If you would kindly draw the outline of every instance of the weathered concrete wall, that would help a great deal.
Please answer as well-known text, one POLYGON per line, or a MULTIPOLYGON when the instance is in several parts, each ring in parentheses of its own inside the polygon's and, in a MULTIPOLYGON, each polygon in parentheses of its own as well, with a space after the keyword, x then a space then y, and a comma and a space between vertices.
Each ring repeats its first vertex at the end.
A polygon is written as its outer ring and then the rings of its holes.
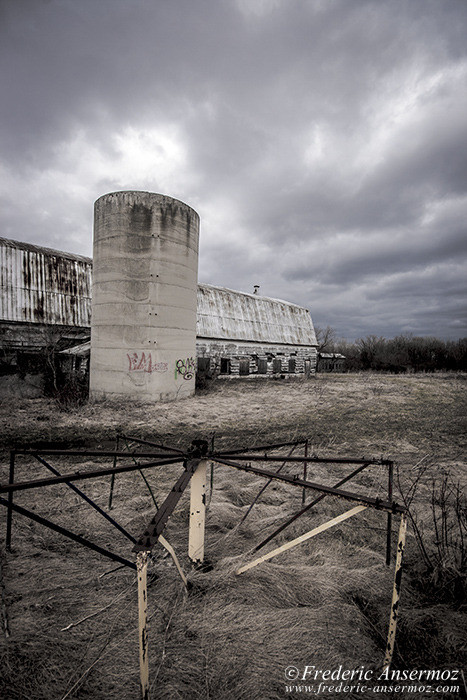
POLYGON ((129 396, 149 401, 171 400, 194 393, 196 352, 196 304, 199 224, 198 214, 184 203, 159 194, 129 191, 112 193, 99 198, 95 205, 91 345, 90 394, 93 399, 111 396, 129 396))

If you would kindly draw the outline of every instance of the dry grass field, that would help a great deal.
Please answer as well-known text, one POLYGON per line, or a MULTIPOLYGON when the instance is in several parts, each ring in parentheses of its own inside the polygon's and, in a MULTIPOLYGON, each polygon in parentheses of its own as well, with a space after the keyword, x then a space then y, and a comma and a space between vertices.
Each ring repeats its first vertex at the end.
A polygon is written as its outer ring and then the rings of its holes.
MULTIPOLYGON (((118 432, 186 449, 194 438, 214 438, 216 448, 234 448, 307 437, 315 456, 389 457, 397 462, 395 501, 409 498, 413 522, 409 522, 406 564, 402 588, 401 613, 394 660, 394 669, 465 669, 467 645, 465 615, 467 539, 465 518, 467 381, 466 375, 358 375, 322 375, 308 381, 217 382, 208 390, 178 403, 150 406, 130 402, 90 404, 64 412, 47 399, 11 401, 0 406, 2 432, 1 483, 8 482, 8 450, 19 445, 114 448, 118 432), (426 551, 426 559, 421 555, 416 530, 426 551)), ((322 669, 380 669, 387 632, 394 570, 385 566, 386 514, 369 509, 327 532, 237 577, 234 570, 249 560, 252 548, 301 506, 301 490, 274 482, 269 486, 242 525, 241 519, 264 482, 261 478, 216 465, 207 513, 206 546, 207 570, 192 570, 187 555, 189 497, 184 493, 164 533, 174 547, 193 587, 187 593, 172 561, 158 544, 151 564, 148 594, 151 698, 165 700, 267 700, 298 696, 286 690, 285 668, 292 666, 322 669)), ((12 552, 6 554, 2 538, 1 555, 3 592, 0 697, 10 700, 139 699, 136 574, 21 516, 14 515, 12 552)), ((132 560, 130 543, 63 484, 16 494, 14 501, 132 560)), ((116 476, 112 516, 137 537, 155 512, 151 497, 139 473, 134 472, 116 476)), ((349 509, 347 504, 330 496, 279 535, 272 548, 349 509)), ((387 473, 378 465, 345 486, 349 490, 385 498, 387 473)), ((180 465, 145 472, 159 504, 180 474, 180 465)), ((349 467, 309 465, 308 478, 331 486, 344 476, 349 467)), ((107 505, 110 477, 101 477, 78 485, 103 508, 107 505)), ((17 480, 49 475, 40 463, 18 456, 17 480)), ((56 460, 52 463, 63 472, 112 464, 88 460, 56 460)), ((327 693, 321 697, 378 697, 373 692, 327 693)), ((3 539, 7 512, 2 507, 0 528, 3 539)), ((452 697, 463 697, 463 679, 452 697)), ((419 691, 413 698, 439 697, 419 691)), ((385 693, 384 697, 413 697, 409 695, 385 693)), ((298 472, 290 464, 286 473, 298 472)))

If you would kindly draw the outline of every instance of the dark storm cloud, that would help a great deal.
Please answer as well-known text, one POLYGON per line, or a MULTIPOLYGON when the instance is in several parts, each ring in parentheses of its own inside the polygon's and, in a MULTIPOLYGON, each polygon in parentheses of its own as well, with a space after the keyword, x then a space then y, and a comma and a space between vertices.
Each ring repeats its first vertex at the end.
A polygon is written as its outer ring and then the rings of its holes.
POLYGON ((395 0, 389 4, 374 0, 204 0, 4 0, 0 7, 0 82, 1 198, 3 221, 0 235, 90 255, 93 200, 107 191, 126 188, 161 191, 190 203, 201 215, 200 280, 250 291, 258 283, 263 293, 303 303, 321 325, 335 325, 338 334, 354 337, 372 333, 389 335, 408 330, 455 337, 467 333, 460 291, 465 267, 467 100, 466 3, 450 0, 395 0))

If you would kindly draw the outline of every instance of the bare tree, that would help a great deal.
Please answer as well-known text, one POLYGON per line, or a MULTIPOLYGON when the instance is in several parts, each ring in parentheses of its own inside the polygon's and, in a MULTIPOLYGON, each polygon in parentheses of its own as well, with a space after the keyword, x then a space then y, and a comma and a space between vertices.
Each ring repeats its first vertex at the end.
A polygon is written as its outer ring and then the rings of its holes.
POLYGON ((335 342, 336 338, 336 331, 328 325, 325 329, 315 326, 315 332, 318 344, 317 351, 321 353, 326 352, 333 352, 335 342))

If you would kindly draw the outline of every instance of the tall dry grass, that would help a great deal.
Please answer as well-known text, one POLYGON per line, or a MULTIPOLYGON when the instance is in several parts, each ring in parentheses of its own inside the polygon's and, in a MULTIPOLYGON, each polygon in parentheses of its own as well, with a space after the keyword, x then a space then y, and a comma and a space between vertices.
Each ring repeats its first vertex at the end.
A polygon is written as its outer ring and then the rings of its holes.
MULTIPOLYGON (((193 587, 187 593, 170 558, 159 546, 150 567, 149 602, 149 641, 151 694, 153 698, 214 699, 284 698, 286 666, 329 668, 379 667, 382 661, 389 614, 393 572, 384 565, 385 514, 367 510, 324 534, 237 577, 238 566, 250 560, 253 547, 301 506, 301 490, 271 483, 243 524, 239 523, 264 482, 260 478, 216 466, 207 515, 205 570, 192 570, 187 557, 188 495, 183 496, 167 527, 166 537, 175 548, 193 587)), ((394 457, 398 461, 402 488, 406 488, 421 464, 428 465, 413 501, 414 516, 424 523, 428 544, 434 535, 427 517, 433 478, 449 476, 465 485, 465 383, 461 377, 324 376, 306 383, 220 384, 215 392, 172 404, 153 406, 106 403, 64 412, 45 400, 23 401, 16 408, 0 407, 5 442, 1 481, 7 480, 7 450, 13 443, 46 442, 64 445, 113 446, 117 430, 185 447, 192 439, 215 433, 215 445, 232 447, 306 436, 317 454, 394 457)), ((14 520, 14 551, 6 556, 2 546, 2 570, 11 637, 1 636, 0 696, 13 699, 138 698, 137 604, 135 575, 45 529, 18 516, 14 520)), ((428 597, 420 591, 420 555, 412 529, 408 536, 407 565, 402 591, 401 616, 394 662, 396 667, 454 667, 465 662, 465 608, 457 601, 428 597)), ((129 558, 131 545, 63 485, 17 495, 18 502, 129 558)), ((113 516, 137 536, 155 512, 142 477, 134 473, 116 477, 113 516)), ((350 507, 327 497, 315 509, 281 533, 272 547, 300 534, 350 507)), ((386 487, 385 470, 376 468, 360 475, 350 489, 383 497, 386 487)), ((176 466, 146 473, 159 503, 180 473, 176 466)), ((108 502, 109 478, 83 483, 81 487, 103 507, 108 502)), ((345 470, 327 465, 309 468, 309 477, 327 484, 338 482, 345 470)), ((40 465, 23 457, 18 467, 18 479, 45 475, 40 465)), ((72 463, 55 463, 64 472, 72 463)))

